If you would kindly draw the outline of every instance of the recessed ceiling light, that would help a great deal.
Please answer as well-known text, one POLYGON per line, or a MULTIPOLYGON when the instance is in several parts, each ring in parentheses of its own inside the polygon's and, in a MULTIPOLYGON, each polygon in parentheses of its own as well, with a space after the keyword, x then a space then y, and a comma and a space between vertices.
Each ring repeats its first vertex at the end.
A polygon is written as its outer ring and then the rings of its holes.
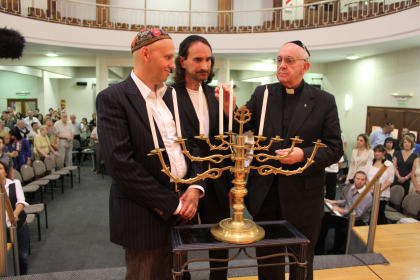
POLYGON ((361 57, 358 56, 356 55, 350 55, 352 56, 348 56, 345 58, 351 60, 355 60, 361 57))
POLYGON ((263 63, 270 64, 274 63, 273 59, 265 59, 264 58, 263 63))
POLYGON ((58 54, 50 52, 49 52, 45 54, 45 56, 52 57, 57 57, 58 55, 58 54))

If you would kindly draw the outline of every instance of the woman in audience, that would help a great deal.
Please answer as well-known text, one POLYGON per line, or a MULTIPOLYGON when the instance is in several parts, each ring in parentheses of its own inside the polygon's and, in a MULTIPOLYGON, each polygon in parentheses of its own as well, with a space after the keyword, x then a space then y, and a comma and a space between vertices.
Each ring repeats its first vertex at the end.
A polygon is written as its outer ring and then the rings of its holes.
POLYGON ((402 139, 400 144, 401 150, 395 152, 394 157, 395 176, 394 185, 402 185, 405 191, 405 195, 409 194, 408 193, 411 179, 411 172, 413 168, 413 164, 415 159, 416 159, 416 155, 413 151, 414 146, 414 142, 410 136, 406 135, 402 139))
POLYGON ((16 116, 16 121, 19 120, 21 120, 23 118, 22 113, 18 112, 17 112, 15 116, 16 116))
MULTIPOLYGON (((385 216, 385 207, 390 198, 390 187, 394 179, 394 172, 395 174, 394 168, 391 162, 389 162, 389 166, 385 172, 378 180, 379 185, 380 189, 380 203, 379 207, 378 220, 377 224, 387 224, 387 220, 385 216)), ((383 145, 377 145, 374 149, 374 160, 368 163, 366 167, 366 172, 369 183, 384 164, 386 160, 385 155, 386 155, 386 151, 383 145)))
POLYGON ((90 135, 90 130, 88 125, 87 118, 82 118, 82 121, 80 125, 81 129, 80 138, 81 136, 82 143, 81 143, 83 147, 87 146, 87 140, 90 135))
POLYGON ((387 153, 386 154, 386 159, 390 161, 393 161, 394 151, 395 153, 394 146, 394 139, 391 137, 389 137, 385 139, 385 141, 384 145, 387 153))
MULTIPOLYGON (((17 234, 19 254, 19 263, 21 276, 27 274, 28 262, 29 251, 30 237, 29 228, 26 222, 26 215, 24 211, 24 207, 28 205, 25 200, 24 193, 19 180, 12 180, 7 178, 8 172, 7 174, 8 166, 4 162, 0 161, 0 184, 2 192, 6 192, 10 200, 13 211, 13 223, 17 228, 17 234)), ((6 212, 6 224, 8 228, 12 225, 6 212)), ((9 243, 10 241, 10 235, 8 230, 8 235, 7 237, 9 243)))
POLYGON ((10 131, 9 127, 6 126, 6 121, 5 119, 1 119, 0 126, 0 135, 4 135, 4 134, 9 132, 10 131))
POLYGON ((39 121, 42 126, 44 123, 44 119, 42 114, 40 112, 37 116, 37 118, 39 121))
POLYGON ((48 126, 44 125, 40 127, 40 133, 35 137, 34 142, 34 155, 35 159, 42 160, 45 158, 50 158, 50 155, 53 154, 58 157, 59 155, 54 149, 51 144, 48 138, 47 133, 47 127, 48 126))
POLYGON ((413 164, 413 166, 411 174, 411 182, 409 192, 410 194, 415 192, 420 195, 420 159, 419 157, 420 155, 418 155, 413 164))
POLYGON ((13 129, 11 133, 11 139, 13 140, 12 145, 13 149, 17 151, 18 152, 18 156, 14 159, 14 167, 16 170, 20 170, 21 166, 25 164, 30 165, 31 163, 31 158, 32 154, 30 145, 28 141, 24 137, 23 139, 18 129, 13 129))
POLYGON ((353 149, 350 162, 350 165, 346 180, 346 183, 353 183, 351 178, 354 178, 356 172, 360 170, 364 170, 367 164, 372 161, 374 157, 372 149, 370 148, 369 139, 366 134, 359 134, 357 138, 357 148, 353 149))
POLYGON ((56 134, 56 132, 53 125, 55 125, 50 117, 45 118, 45 122, 47 130, 47 135, 50 143, 55 150, 58 150, 58 138, 56 134))

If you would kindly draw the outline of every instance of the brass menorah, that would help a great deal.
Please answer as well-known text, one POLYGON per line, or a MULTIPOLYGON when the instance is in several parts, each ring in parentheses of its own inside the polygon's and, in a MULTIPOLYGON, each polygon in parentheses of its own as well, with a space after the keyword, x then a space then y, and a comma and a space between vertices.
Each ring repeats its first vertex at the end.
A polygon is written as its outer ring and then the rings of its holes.
MULTIPOLYGON (((255 224, 253 221, 243 218, 244 202, 244 198, 247 194, 246 183, 246 175, 253 169, 257 170, 259 174, 263 176, 271 174, 281 174, 289 176, 301 173, 311 165, 317 152, 318 148, 327 146, 319 140, 316 141, 313 151, 310 157, 306 159, 305 165, 294 170, 285 170, 281 167, 277 168, 269 165, 253 166, 245 167, 245 161, 251 157, 256 159, 259 162, 265 162, 269 160, 279 160, 288 156, 293 150, 295 145, 304 142, 298 136, 291 138, 292 142, 291 146, 287 154, 281 155, 272 155, 265 153, 252 154, 246 152, 245 137, 243 131, 243 125, 251 120, 251 112, 244 105, 234 113, 234 120, 239 123, 239 133, 236 135, 231 131, 214 136, 214 139, 218 140, 218 145, 212 144, 209 138, 203 135, 195 136, 195 138, 206 142, 209 146, 210 150, 230 150, 233 152, 227 155, 219 154, 214 154, 204 157, 199 157, 191 155, 187 149, 185 143, 185 139, 179 136, 176 141, 181 145, 183 153, 192 161, 209 162, 218 164, 229 158, 234 162, 234 166, 227 166, 219 168, 211 168, 193 178, 184 179, 171 175, 170 168, 165 162, 162 153, 165 149, 163 148, 153 149, 149 155, 157 155, 162 165, 162 172, 169 176, 174 183, 191 184, 199 180, 210 179, 216 179, 220 177, 224 171, 229 171, 234 174, 233 186, 230 191, 233 198, 233 217, 224 219, 211 228, 211 233, 217 240, 237 244, 246 244, 255 242, 264 238, 265 233, 263 228, 255 224)), ((270 139, 269 143, 266 145, 259 144, 268 139, 263 136, 255 136, 255 140, 251 148, 254 151, 268 151, 273 143, 283 141, 279 136, 270 139)))

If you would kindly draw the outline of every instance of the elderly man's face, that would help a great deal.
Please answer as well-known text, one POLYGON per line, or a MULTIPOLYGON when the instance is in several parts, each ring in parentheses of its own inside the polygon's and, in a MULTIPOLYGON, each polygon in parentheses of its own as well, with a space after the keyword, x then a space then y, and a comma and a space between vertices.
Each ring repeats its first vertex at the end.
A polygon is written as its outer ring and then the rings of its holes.
POLYGON ((174 60, 173 62, 174 54, 174 45, 172 39, 162 39, 146 47, 150 50, 149 56, 147 59, 147 63, 151 82, 156 84, 160 84, 166 81, 173 68, 174 70, 174 60))
POLYGON ((285 87, 290 88, 296 88, 301 82, 305 73, 306 73, 310 66, 310 63, 303 59, 307 59, 308 57, 305 51, 301 47, 297 45, 292 43, 288 43, 281 47, 278 52, 277 57, 277 78, 285 87))
POLYGON ((6 145, 10 144, 10 134, 6 133, 8 134, 6 134, 3 136, 4 142, 5 146, 6 145))
POLYGON ((67 121, 67 114, 66 113, 62 113, 61 115, 61 119, 65 124, 67 121))
POLYGON ((25 124, 23 120, 19 120, 18 125, 18 126, 20 129, 24 129, 25 124))
POLYGON ((76 118, 76 116, 75 115, 71 115, 71 117, 70 118, 73 123, 75 122, 76 118))
POLYGON ((385 133, 390 133, 394 130, 394 126, 392 125, 390 126, 386 126, 385 129, 385 133))
POLYGON ((33 116, 33 112, 32 111, 28 111, 28 115, 31 119, 33 116))

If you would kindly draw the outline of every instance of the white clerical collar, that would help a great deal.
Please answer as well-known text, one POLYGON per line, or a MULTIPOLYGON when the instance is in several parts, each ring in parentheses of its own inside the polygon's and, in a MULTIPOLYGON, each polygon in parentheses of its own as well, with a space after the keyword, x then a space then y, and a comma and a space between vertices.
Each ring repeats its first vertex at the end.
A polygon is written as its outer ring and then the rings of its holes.
POLYGON ((289 94, 294 94, 295 93, 295 89, 291 88, 286 88, 286 93, 289 94))

